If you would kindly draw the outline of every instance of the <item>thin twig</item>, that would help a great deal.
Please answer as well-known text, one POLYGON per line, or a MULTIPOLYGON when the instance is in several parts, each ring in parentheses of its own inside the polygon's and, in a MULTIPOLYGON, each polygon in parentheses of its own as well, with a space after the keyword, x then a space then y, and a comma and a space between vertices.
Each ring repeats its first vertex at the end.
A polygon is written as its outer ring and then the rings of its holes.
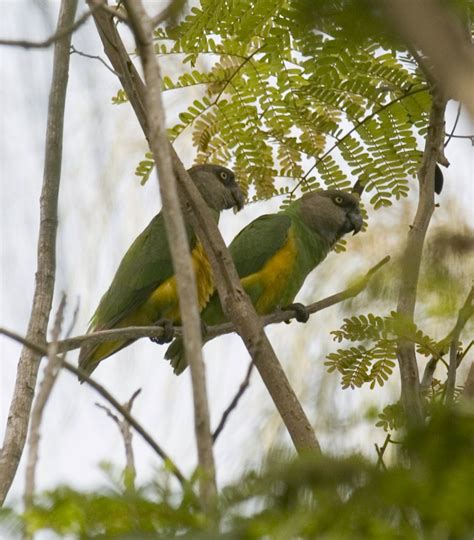
POLYGON ((469 139, 474 146, 474 135, 453 135, 450 137, 454 138, 463 139, 469 139))
POLYGON ((374 444, 377 454, 378 457, 377 462, 377 466, 381 467, 385 471, 387 471, 387 468, 384 462, 383 457, 388 445, 391 441, 391 435, 389 434, 388 433, 383 444, 380 448, 377 443, 374 444))
MULTIPOLYGON (((40 220, 37 255, 37 269, 32 309, 26 337, 30 341, 42 343, 46 341, 46 332, 51 309, 54 290, 56 265, 57 209, 61 171, 64 116, 70 57, 69 52, 71 37, 70 29, 73 24, 77 6, 77 0, 62 0, 58 20, 57 33, 63 33, 64 37, 55 43, 53 65, 53 73, 48 108, 43 183, 40 200, 40 220)), ((30 348, 23 348, 18 366, 14 391, 9 411, 3 446, 0 455, 0 505, 2 504, 9 490, 17 469, 26 441, 29 420, 39 366, 39 357, 30 348)))
POLYGON ((143 66, 146 84, 145 93, 146 113, 150 146, 154 156, 162 201, 164 218, 168 236, 174 240, 170 244, 170 249, 180 302, 180 315, 182 319, 186 358, 190 364, 194 407, 194 421, 199 463, 203 473, 200 477, 200 492, 205 506, 209 506, 216 495, 217 491, 209 410, 202 350, 201 330, 196 280, 187 238, 186 230, 174 174, 166 128, 165 113, 161 95, 161 75, 154 48, 152 24, 140 0, 126 0, 125 3, 143 66))
POLYGON ((461 113, 462 105, 460 102, 458 105, 455 121, 446 141, 445 141, 444 145, 445 149, 448 145, 450 141, 454 136, 455 131, 459 121, 461 113))
POLYGON ((98 5, 86 12, 73 23, 64 28, 59 29, 48 38, 42 41, 36 42, 25 40, 0 39, 0 45, 10 46, 14 46, 27 49, 34 48, 46 48, 50 46, 65 37, 71 37, 73 33, 83 25, 94 12, 102 6, 98 5))
POLYGON ((228 418, 231 413, 237 406, 240 400, 249 386, 250 382, 250 378, 254 367, 254 363, 251 359, 245 377, 240 385, 238 390, 228 406, 223 413, 220 421, 218 425, 213 434, 213 442, 215 443, 218 437, 224 428, 228 418))
POLYGON ((30 423, 29 440, 25 478, 24 501, 26 509, 32 504, 35 490, 35 482, 36 470, 39 454, 40 428, 45 407, 50 395, 60 369, 61 359, 57 354, 57 343, 61 330, 64 311, 66 303, 66 296, 63 294, 58 308, 52 333, 52 341, 48 346, 48 360, 44 370, 44 374, 34 404, 31 415, 30 423))
MULTIPOLYGON (((134 490, 135 485, 136 471, 132 441, 132 434, 129 423, 125 418, 121 420, 107 407, 99 403, 95 403, 97 407, 105 411, 110 418, 116 423, 120 431, 124 443, 126 460, 126 464, 124 472, 124 481, 126 489, 134 490)), ((139 387, 133 394, 129 400, 122 406, 131 414, 133 403, 137 396, 141 393, 141 389, 139 387)))
POLYGON ((91 55, 78 50, 72 44, 70 48, 70 53, 72 54, 76 54, 83 57, 97 60, 103 64, 109 71, 118 77, 119 75, 116 71, 105 62, 105 60, 98 55, 91 55))

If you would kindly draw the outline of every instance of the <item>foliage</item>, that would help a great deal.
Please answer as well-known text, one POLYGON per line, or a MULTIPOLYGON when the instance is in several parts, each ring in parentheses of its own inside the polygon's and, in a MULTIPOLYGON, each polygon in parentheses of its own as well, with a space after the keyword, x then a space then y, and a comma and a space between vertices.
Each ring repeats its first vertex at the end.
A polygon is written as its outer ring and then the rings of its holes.
MULTIPOLYGON (((372 194, 370 202, 377 208, 391 204, 391 199, 407 196, 408 180, 417 170, 420 154, 417 136, 424 134, 427 128, 430 97, 426 83, 407 54, 389 37, 366 29, 380 27, 370 10, 348 8, 352 2, 317 2, 320 17, 316 17, 310 2, 298 0, 204 0, 176 26, 155 30, 156 50, 159 55, 178 56, 189 69, 179 77, 165 71, 163 79, 163 91, 202 90, 201 97, 182 107, 178 121, 168 129, 172 141, 189 129, 198 152, 196 162, 232 163, 245 192, 253 185, 255 199, 267 198, 279 193, 291 198, 301 191, 314 189, 322 185, 346 189, 357 179, 361 179, 372 194), (348 27, 366 30, 357 41, 346 31, 348 27)), ((114 98, 116 103, 124 101, 123 93, 114 98)))
POLYGON ((412 341, 417 344, 417 352, 425 356, 440 356, 442 352, 440 345, 418 329, 414 322, 403 319, 397 312, 392 312, 390 316, 382 317, 372 314, 355 316, 345 319, 341 329, 332 332, 335 341, 340 342, 344 340, 364 342, 362 344, 346 349, 340 349, 329 354, 325 363, 328 367, 328 372, 339 371, 342 376, 342 388, 359 387, 368 382, 373 389, 376 384, 382 386, 392 372, 395 364, 397 345, 400 338, 412 341), (371 346, 367 347, 368 342, 371 346))
POLYGON ((29 530, 52 530, 63 537, 68 534, 75 539, 126 539, 167 538, 231 540, 313 538, 342 539, 397 539, 438 538, 469 539, 474 533, 474 517, 471 494, 474 471, 472 456, 474 448, 474 417, 471 411, 459 408, 432 409, 427 425, 408 432, 398 450, 396 463, 389 467, 376 465, 358 456, 342 458, 323 458, 308 455, 290 462, 274 455, 261 472, 253 471, 222 491, 214 513, 205 515, 187 496, 172 494, 163 479, 135 492, 119 489, 87 493, 61 488, 43 494, 34 508, 22 517, 29 530))

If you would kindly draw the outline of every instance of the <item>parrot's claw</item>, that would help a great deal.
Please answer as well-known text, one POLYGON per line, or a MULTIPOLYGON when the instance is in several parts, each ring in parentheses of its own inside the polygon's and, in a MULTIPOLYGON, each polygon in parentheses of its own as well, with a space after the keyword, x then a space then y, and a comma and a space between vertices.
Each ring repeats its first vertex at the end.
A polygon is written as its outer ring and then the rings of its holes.
POLYGON ((156 322, 156 326, 161 326, 163 331, 161 337, 150 337, 151 341, 160 345, 171 342, 174 337, 174 327, 172 321, 168 319, 161 319, 156 322))
MULTIPOLYGON (((296 320, 301 323, 305 323, 308 321, 310 314, 307 308, 303 304, 299 303, 293 303, 284 307, 282 311, 294 311, 296 320)), ((289 321, 285 321, 287 324, 291 321, 287 320, 289 321)))

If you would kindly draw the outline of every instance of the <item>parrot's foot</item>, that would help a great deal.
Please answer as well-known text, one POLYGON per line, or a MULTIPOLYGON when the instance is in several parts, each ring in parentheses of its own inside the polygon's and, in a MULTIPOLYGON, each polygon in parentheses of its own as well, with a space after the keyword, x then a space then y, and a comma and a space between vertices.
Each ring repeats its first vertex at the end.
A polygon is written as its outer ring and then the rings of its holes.
POLYGON ((160 319, 156 322, 156 326, 161 326, 163 330, 161 337, 150 337, 151 341, 160 345, 171 342, 174 337, 174 327, 172 321, 168 319, 160 319))
MULTIPOLYGON (((284 307, 282 311, 294 311, 296 320, 301 323, 305 323, 308 321, 310 314, 307 308, 303 304, 299 303, 293 303, 284 307)), ((289 319, 288 321, 284 321, 288 324, 290 323, 289 319)))

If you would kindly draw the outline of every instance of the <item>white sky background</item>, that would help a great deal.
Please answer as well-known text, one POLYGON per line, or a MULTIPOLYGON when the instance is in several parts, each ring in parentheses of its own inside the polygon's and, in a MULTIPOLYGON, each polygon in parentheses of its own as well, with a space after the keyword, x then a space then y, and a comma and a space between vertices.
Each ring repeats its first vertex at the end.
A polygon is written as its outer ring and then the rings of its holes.
MULTIPOLYGON (((62 290, 67 292, 66 327, 69 323, 78 297, 81 306, 74 334, 84 334, 89 319, 127 247, 161 207, 155 176, 142 188, 133 171, 146 150, 144 137, 129 105, 111 106, 111 98, 119 88, 118 80, 99 61, 72 55, 66 111, 57 250, 57 277, 53 316, 62 290)), ((53 49, 35 50, 1 47, 0 51, 1 257, 0 325, 25 334, 33 295, 46 119, 53 49)), ((389 404, 398 398, 398 384, 373 391, 341 391, 337 374, 327 377, 321 366, 328 343, 327 331, 338 327, 344 314, 339 306, 312 317, 308 325, 280 325, 269 330, 270 338, 298 393, 304 397, 305 407, 327 452, 357 450, 373 454, 373 442, 383 442, 384 432, 375 432, 363 418, 369 402, 389 404), (311 337, 317 331, 318 342, 311 337)), ((125 456, 118 429, 94 403, 103 399, 66 372, 60 375, 44 414, 37 481, 39 490, 65 483, 81 488, 103 484, 104 476, 97 464, 105 459, 122 468, 125 456)), ((189 372, 176 378, 163 358, 165 348, 143 340, 105 361, 93 375, 124 403, 139 386, 143 391, 134 404, 133 414, 188 474, 196 462, 189 372)), ((215 448, 219 483, 224 485, 250 465, 257 465, 262 455, 281 434, 281 426, 257 374, 237 411, 232 415, 215 448)), ((377 238, 377 223, 392 221, 396 238, 401 227, 406 227, 413 214, 400 212, 400 205, 371 216, 369 233, 350 239, 347 253, 331 256, 311 277, 297 299, 308 303, 344 288, 347 279, 375 264, 397 244, 393 238, 377 238)), ((205 346, 212 422, 214 426, 238 387, 248 366, 248 355, 236 336, 227 336, 205 346)), ((0 37, 44 40, 54 30, 59 2, 1 1, 0 37)), ((452 165, 445 173, 444 201, 457 203, 473 227, 472 148, 467 140, 452 140, 447 153, 452 165)), ((21 346, 0 336, 0 436, 2 440, 21 346)), ((222 215, 220 229, 228 242, 244 225, 259 214, 278 209, 279 200, 252 204, 236 216, 231 211, 222 215)), ((137 434, 134 439, 139 482, 145 482, 161 463, 137 434)), ((84 52, 106 58, 91 19, 73 36, 73 46, 84 52)), ((13 503, 21 497, 24 483, 24 458, 7 501, 13 503)), ((175 146, 186 166, 191 166, 195 153, 188 139, 175 146)), ((164 96, 171 120, 184 96, 177 91, 164 96)), ((435 214, 434 223, 459 219, 443 211, 443 205, 435 214)), ((472 133, 473 127, 463 115, 456 132, 460 134, 472 133)), ((457 106, 450 104, 447 125, 451 127, 457 106)), ((160 2, 147 2, 151 12, 159 11, 160 2)), ((77 351, 67 358, 76 363, 77 351)), ((86 9, 80 1, 78 15, 86 9)))

